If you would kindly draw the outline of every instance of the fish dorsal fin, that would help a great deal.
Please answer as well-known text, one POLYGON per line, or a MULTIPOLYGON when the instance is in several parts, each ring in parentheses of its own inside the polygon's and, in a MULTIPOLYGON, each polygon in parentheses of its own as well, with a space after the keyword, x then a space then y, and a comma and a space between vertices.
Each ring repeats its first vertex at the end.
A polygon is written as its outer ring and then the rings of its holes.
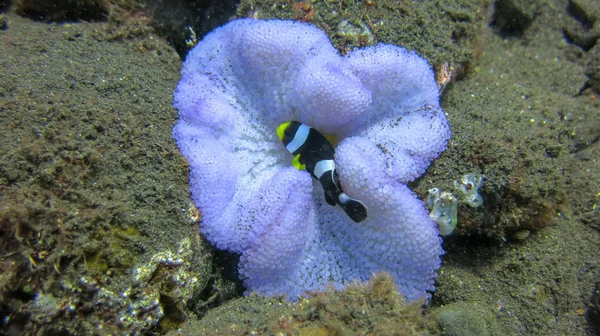
POLYGON ((276 131, 278 136, 280 140, 283 140, 285 131, 290 125, 291 123, 291 121, 287 121, 289 122, 285 122, 278 126, 278 127, 276 131))

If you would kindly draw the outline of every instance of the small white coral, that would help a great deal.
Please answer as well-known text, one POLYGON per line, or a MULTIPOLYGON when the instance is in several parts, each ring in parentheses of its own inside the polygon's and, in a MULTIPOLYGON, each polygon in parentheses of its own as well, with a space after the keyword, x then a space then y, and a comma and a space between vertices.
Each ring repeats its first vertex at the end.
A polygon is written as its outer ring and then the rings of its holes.
POLYGON ((431 210, 429 215, 438 225, 438 229, 442 236, 448 236, 453 232, 457 225, 457 200, 450 192, 442 192, 437 188, 431 188, 428 192, 427 205, 431 210))
POLYGON ((461 199, 471 207, 476 208, 483 204, 483 199, 478 191, 481 187, 483 183, 483 177, 477 174, 473 173, 469 173, 462 176, 460 181, 454 181, 454 187, 459 191, 461 195, 461 199))

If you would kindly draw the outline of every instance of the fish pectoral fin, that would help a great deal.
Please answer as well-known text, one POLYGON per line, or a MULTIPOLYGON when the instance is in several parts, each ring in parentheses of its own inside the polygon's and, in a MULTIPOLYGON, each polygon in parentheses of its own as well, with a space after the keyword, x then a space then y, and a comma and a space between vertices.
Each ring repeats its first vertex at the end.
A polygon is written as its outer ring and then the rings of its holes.
POLYGON ((300 155, 302 154, 297 154, 292 161, 292 165, 298 169, 301 170, 305 170, 306 168, 306 166, 300 162, 300 155))
POLYGON ((359 223, 363 221, 367 218, 367 209, 361 201, 351 198, 344 193, 339 195, 339 205, 354 222, 359 223))

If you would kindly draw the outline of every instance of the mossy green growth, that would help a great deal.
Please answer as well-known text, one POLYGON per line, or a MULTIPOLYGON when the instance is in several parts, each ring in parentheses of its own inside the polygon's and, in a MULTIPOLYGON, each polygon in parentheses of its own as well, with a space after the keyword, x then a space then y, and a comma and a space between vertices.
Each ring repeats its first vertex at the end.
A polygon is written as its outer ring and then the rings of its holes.
POLYGON ((437 326, 427 315, 423 315, 422 301, 407 304, 389 274, 384 273, 374 275, 367 284, 354 284, 341 291, 331 289, 317 293, 309 293, 308 297, 296 303, 291 303, 282 298, 266 298, 255 295, 229 302, 211 311, 201 321, 190 321, 180 327, 178 332, 187 335, 250 334, 270 335, 274 334, 295 335, 426 335, 437 333, 437 326))
POLYGON ((435 317, 446 336, 481 336, 498 335, 502 334, 495 321, 495 316, 486 308, 474 303, 462 302, 456 302, 436 309, 435 317))
POLYGON ((86 256, 86 265, 89 270, 99 273, 104 273, 108 270, 109 266, 108 263, 104 257, 103 253, 99 251, 96 252, 96 253, 86 256))
MULTIPOLYGON (((156 325, 162 313, 154 301, 158 294, 148 282, 134 283, 131 274, 132 265, 160 250, 171 249, 186 236, 197 233, 185 211, 190 201, 184 164, 170 133, 178 114, 172 106, 172 93, 179 78, 180 59, 159 37, 140 34, 136 36, 136 43, 103 41, 95 35, 106 27, 100 23, 79 23, 51 25, 21 18, 8 11, 8 28, 2 31, 2 52, 7 56, 0 58, 0 153, 0 245, 4 248, 0 264, 0 308, 6 316, 4 327, 28 334, 94 334, 102 327, 106 333, 143 334, 156 325), (33 300, 40 293, 63 299, 68 303, 59 307, 60 311, 52 316, 34 307, 33 300), (155 53, 148 52, 151 45, 158 46, 155 53), (132 311, 140 312, 136 317, 126 314, 132 311)), ((210 250, 202 249, 196 265, 210 265, 210 250)), ((203 273, 197 283, 200 288, 209 276, 203 273)), ((190 267, 192 275, 201 267, 190 267)))
POLYGON ((135 261, 136 250, 134 245, 142 238, 140 231, 134 226, 129 225, 124 227, 116 226, 112 226, 107 229, 98 229, 91 237, 91 241, 84 246, 85 256, 85 265, 90 270, 102 274, 110 270, 118 275, 124 275, 128 274, 135 261))

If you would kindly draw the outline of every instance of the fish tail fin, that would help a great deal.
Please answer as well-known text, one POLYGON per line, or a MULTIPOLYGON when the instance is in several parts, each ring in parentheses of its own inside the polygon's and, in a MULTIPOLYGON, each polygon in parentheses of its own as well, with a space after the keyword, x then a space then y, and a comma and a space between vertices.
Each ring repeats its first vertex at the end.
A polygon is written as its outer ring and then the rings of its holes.
POLYGON ((361 201, 351 198, 347 194, 342 192, 338 198, 340 206, 346 213, 354 222, 359 223, 365 220, 367 216, 367 210, 365 206, 361 201))

